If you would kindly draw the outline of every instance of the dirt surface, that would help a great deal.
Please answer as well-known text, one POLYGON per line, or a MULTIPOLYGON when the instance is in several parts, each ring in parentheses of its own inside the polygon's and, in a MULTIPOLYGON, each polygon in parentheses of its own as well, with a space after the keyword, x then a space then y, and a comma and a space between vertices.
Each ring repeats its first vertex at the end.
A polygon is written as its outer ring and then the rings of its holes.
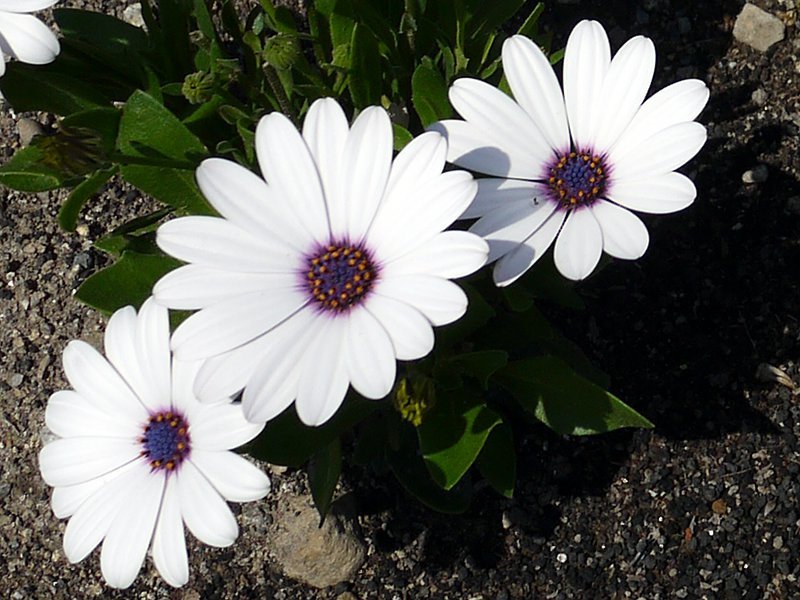
MULTIPOLYGON (((391 480, 348 469, 343 486, 353 491, 369 553, 355 581, 322 591, 305 588, 279 575, 272 561, 267 530, 274 509, 285 495, 305 488, 304 474, 293 471, 273 475, 274 492, 265 501, 238 508, 242 533, 235 546, 221 551, 190 542, 191 581, 178 592, 163 584, 149 563, 128 592, 112 592, 102 584, 97 553, 78 565, 68 565, 60 546, 64 526, 49 511, 49 491, 39 477, 35 459, 44 433, 43 411, 48 394, 65 387, 59 353, 70 339, 101 340, 103 319, 71 298, 74 288, 105 260, 90 248, 91 241, 149 202, 116 184, 85 214, 81 235, 59 232, 55 219, 62 196, 0 191, 0 576, 0 597, 18 599, 93 597, 123 598, 455 598, 795 598, 799 596, 800 516, 798 506, 800 411, 797 394, 762 375, 769 363, 800 383, 800 184, 800 37, 794 24, 794 0, 758 0, 756 4, 787 21, 786 39, 763 54, 734 41, 731 31, 742 1, 641 0, 637 2, 572 2, 551 2, 541 23, 555 31, 557 47, 580 18, 598 18, 609 30, 614 49, 635 33, 653 37, 659 56, 654 90, 683 77, 699 77, 707 82, 713 95, 701 119, 709 128, 709 142, 685 170, 697 182, 698 198, 691 208, 675 215, 646 218, 652 246, 642 260, 614 263, 579 286, 588 308, 579 312, 541 306, 613 378, 612 390, 657 423, 656 429, 580 439, 559 438, 541 426, 530 431, 521 444, 516 498, 506 501, 487 489, 478 493, 471 512, 457 517, 433 514, 403 494, 391 480), (768 179, 745 185, 742 174, 763 164, 768 179)), ((0 111, 3 160, 18 144, 14 114, 0 111)), ((92 6, 92 2, 63 2, 68 6, 92 6)), ((119 12, 125 3, 106 3, 119 12)))

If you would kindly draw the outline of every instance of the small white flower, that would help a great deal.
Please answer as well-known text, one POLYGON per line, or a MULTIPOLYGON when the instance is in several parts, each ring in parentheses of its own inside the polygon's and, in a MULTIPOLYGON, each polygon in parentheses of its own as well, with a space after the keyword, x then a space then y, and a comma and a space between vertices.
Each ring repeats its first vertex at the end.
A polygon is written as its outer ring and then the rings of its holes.
POLYGON ((51 30, 35 17, 27 13, 45 9, 55 4, 59 0, 0 0, 0 59, 0 77, 5 73, 5 63, 7 59, 13 58, 25 63, 36 64, 45 64, 53 61, 60 51, 59 42, 51 30))
POLYGON ((58 518, 70 517, 64 536, 64 553, 72 563, 83 560, 102 540, 101 569, 107 584, 121 589, 131 585, 142 566, 148 547, 152 548, 153 561, 161 576, 172 586, 182 586, 189 578, 183 524, 203 543, 220 547, 231 545, 239 533, 237 523, 225 500, 241 502, 262 498, 269 490, 269 478, 245 459, 229 451, 255 437, 263 427, 246 422, 239 406, 226 401, 201 405, 191 392, 198 365, 170 359, 168 311, 150 299, 144 303, 138 315, 131 306, 119 310, 110 318, 105 335, 106 358, 85 342, 71 341, 63 353, 64 370, 73 389, 56 392, 50 397, 45 415, 48 428, 60 438, 42 448, 39 458, 43 479, 53 487, 52 508, 58 518))
POLYGON ((429 353, 434 344, 433 327, 460 319, 467 307, 466 293, 449 279, 472 273, 485 263, 488 247, 480 237, 464 231, 443 231, 465 210, 474 196, 477 184, 464 170, 444 173, 446 141, 433 131, 416 138, 392 161, 392 127, 387 113, 379 107, 366 108, 350 127, 340 106, 332 99, 320 99, 310 107, 301 135, 286 117, 276 112, 261 119, 256 132, 256 151, 264 180, 233 161, 206 159, 195 174, 201 190, 223 218, 194 216, 173 220, 159 227, 156 241, 165 252, 190 263, 166 275, 154 287, 156 301, 176 309, 201 309, 178 326, 171 344, 178 358, 207 359, 200 371, 195 390, 201 400, 244 389, 243 405, 247 419, 261 423, 278 415, 296 399, 296 411, 304 424, 321 425, 340 407, 350 384, 364 397, 376 399, 386 396, 394 383, 397 360, 417 359, 429 353))
POLYGON ((694 156, 706 141, 705 127, 693 121, 705 105, 710 93, 700 80, 684 80, 668 86, 644 102, 655 68, 655 50, 650 38, 632 37, 611 60, 608 38, 600 23, 584 20, 575 27, 568 40, 563 65, 564 94, 546 57, 530 39, 517 35, 504 42, 502 57, 505 74, 516 101, 487 83, 467 78, 457 80, 449 90, 450 101, 464 120, 448 120, 433 125, 449 139, 448 161, 494 177, 479 180, 479 192, 463 218, 481 217, 469 230, 484 237, 490 245, 489 262, 496 261, 493 274, 496 285, 506 286, 522 275, 555 243, 554 258, 558 270, 567 278, 581 280, 593 271, 603 251, 616 258, 635 259, 643 255, 650 241, 646 227, 629 209, 650 213, 670 213, 690 206, 697 193, 691 180, 674 171, 694 156))

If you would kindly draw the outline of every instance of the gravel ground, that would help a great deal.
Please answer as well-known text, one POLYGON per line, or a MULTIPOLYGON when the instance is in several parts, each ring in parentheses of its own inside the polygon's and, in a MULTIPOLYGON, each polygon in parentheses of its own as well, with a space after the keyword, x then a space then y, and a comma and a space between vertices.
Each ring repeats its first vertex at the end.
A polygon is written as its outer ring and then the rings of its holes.
MULTIPOLYGON (((556 31, 558 45, 578 18, 595 17, 608 28, 614 49, 633 34, 648 34, 656 43, 659 61, 654 89, 680 78, 699 77, 709 84, 713 96, 701 120, 709 126, 709 143, 687 169, 700 190, 695 206, 679 214, 646 219, 652 237, 649 253, 639 262, 614 264, 580 286, 588 310, 578 313, 542 306, 613 378, 613 390, 657 423, 656 429, 581 439, 560 438, 542 427, 529 432, 520 449, 519 480, 514 500, 504 500, 488 490, 479 493, 470 512, 458 517, 435 515, 408 499, 390 479, 348 469, 343 486, 354 495, 369 557, 354 581, 319 592, 281 577, 270 555, 269 523, 283 497, 305 490, 304 474, 294 471, 273 474, 274 491, 266 501, 237 508, 243 533, 234 547, 220 551, 190 543, 192 579, 180 592, 168 589, 148 563, 131 591, 113 593, 102 584, 96 553, 79 565, 68 565, 61 550, 62 524, 49 512, 49 490, 39 478, 35 459, 43 437, 43 409, 49 393, 66 386, 59 366, 61 349, 73 337, 99 343, 104 320, 71 298, 72 291, 105 260, 90 248, 91 241, 149 202, 116 184, 86 213, 81 235, 61 233, 55 220, 61 196, 0 191, 0 396, 0 556, 1 598, 70 598, 86 596, 154 598, 492 598, 798 598, 800 419, 797 394, 764 375, 769 363, 800 383, 800 288, 798 284, 800 205, 798 134, 800 123, 800 47, 793 0, 759 0, 754 3, 787 22, 786 39, 762 54, 732 39, 733 24, 742 1, 641 0, 637 2, 573 2, 551 2, 542 22, 556 31), (742 174, 753 169, 766 180, 743 184, 742 174)), ((0 112, 4 158, 18 145, 14 115, 0 112)), ((92 6, 92 2, 69 2, 69 6, 92 6)), ((107 2, 117 12, 123 2, 107 2)))

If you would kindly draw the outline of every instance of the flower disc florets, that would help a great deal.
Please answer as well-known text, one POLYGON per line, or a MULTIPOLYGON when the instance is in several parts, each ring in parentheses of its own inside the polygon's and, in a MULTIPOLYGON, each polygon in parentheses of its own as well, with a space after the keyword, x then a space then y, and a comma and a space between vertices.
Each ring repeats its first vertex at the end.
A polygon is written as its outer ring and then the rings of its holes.
POLYGON ((366 249, 357 244, 331 243, 310 256, 307 261, 308 269, 306 275, 308 289, 311 295, 318 303, 321 308, 331 311, 339 312, 347 310, 363 301, 376 279, 377 269, 366 249))
POLYGON ((178 467, 188 455, 190 450, 190 438, 188 430, 188 424, 183 416, 176 412, 170 411, 162 411, 150 416, 144 428, 144 432, 140 440, 143 447, 142 454, 150 463, 151 468, 155 470, 161 469, 171 471, 178 467))
POLYGON ((596 154, 586 151, 578 152, 574 151, 560 157, 548 170, 548 184, 555 201, 560 203, 563 208, 570 208, 591 204, 605 192, 606 169, 602 158, 596 154))

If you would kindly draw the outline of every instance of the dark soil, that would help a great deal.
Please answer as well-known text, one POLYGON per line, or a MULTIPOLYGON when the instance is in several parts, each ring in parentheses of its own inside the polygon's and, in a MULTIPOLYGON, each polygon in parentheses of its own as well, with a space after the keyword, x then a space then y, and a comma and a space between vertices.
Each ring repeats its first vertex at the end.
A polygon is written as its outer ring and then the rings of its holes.
MULTIPOLYGON (((735 41, 731 32, 741 1, 643 0, 636 2, 551 2, 541 22, 555 32, 555 47, 562 46, 571 27, 582 18, 599 19, 609 31, 614 49, 636 33, 652 37, 659 55, 654 90, 681 78, 700 77, 711 87, 711 101, 700 119, 709 129, 709 142, 684 171, 696 181, 699 196, 692 207, 676 215, 646 217, 652 243, 643 260, 613 263, 578 287, 588 307, 580 313, 546 305, 540 307, 612 377, 612 390, 655 422, 655 429, 588 438, 561 438, 542 426, 534 428, 521 443, 515 497, 507 501, 488 489, 479 492, 469 513, 452 517, 432 513, 402 493, 389 477, 362 479, 351 470, 344 484, 354 491, 370 556, 355 581, 324 591, 308 589, 281 576, 270 561, 265 527, 281 495, 303 487, 304 474, 291 471, 273 476, 274 492, 266 501, 241 508, 242 537, 230 550, 215 550, 190 544, 192 577, 186 589, 172 592, 147 564, 131 592, 116 594, 103 587, 96 554, 77 566, 68 565, 60 549, 63 526, 49 513, 49 491, 39 479, 35 463, 47 394, 64 386, 58 356, 69 338, 99 339, 103 320, 70 298, 70 292, 97 264, 89 241, 122 218, 115 197, 142 198, 116 187, 87 215, 85 236, 58 232, 55 219, 60 197, 2 192, 0 199, 0 284, 0 395, 0 555, 0 596, 12 598, 76 597, 275 598, 401 598, 502 599, 521 598, 799 598, 797 557, 800 552, 800 410, 797 393, 766 376, 770 364, 800 383, 800 148, 800 47, 793 0, 758 0, 754 3, 787 21, 786 39, 763 54, 735 41), (742 173, 759 165, 768 167, 768 179, 755 185, 742 183, 742 173)), ((4 113, 5 155, 14 144, 13 120, 4 113)))

